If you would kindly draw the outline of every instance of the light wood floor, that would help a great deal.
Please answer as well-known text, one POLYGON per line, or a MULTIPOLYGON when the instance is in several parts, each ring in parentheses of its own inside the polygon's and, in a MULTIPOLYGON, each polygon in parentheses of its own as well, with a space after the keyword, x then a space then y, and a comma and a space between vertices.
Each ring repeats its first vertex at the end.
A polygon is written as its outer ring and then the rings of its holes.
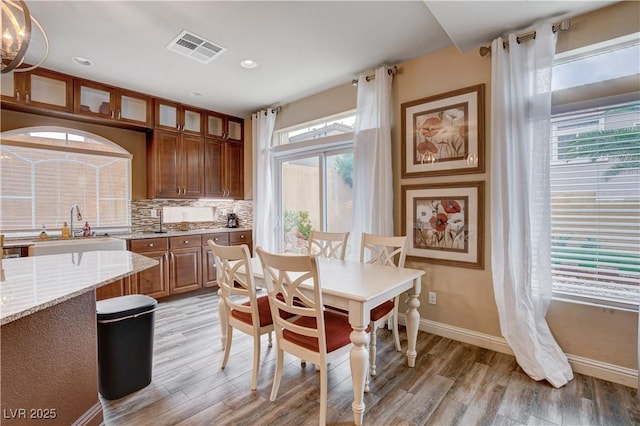
MULTIPOLYGON (((528 378, 516 364, 514 357, 422 332, 418 336, 416 368, 407 368, 405 356, 395 351, 390 331, 379 329, 378 334, 378 375, 371 380, 370 391, 365 397, 365 425, 640 425, 640 402, 635 389, 577 374, 574 380, 561 389, 555 389, 545 382, 536 382, 528 378)), ((299 360, 288 356, 278 397, 274 403, 269 400, 274 370, 275 348, 267 348, 267 337, 263 336, 261 365, 257 392, 250 391, 252 351, 252 339, 240 332, 235 333, 229 362, 225 370, 220 370, 222 356, 216 294, 209 292, 160 303, 156 315, 153 381, 146 388, 115 401, 102 400, 106 425, 312 425, 318 422, 319 378, 312 363, 301 369, 299 360)), ((348 356, 330 365, 327 421, 331 424, 352 424, 352 392, 348 356)), ((401 326, 401 343, 406 351, 405 329, 401 326)))

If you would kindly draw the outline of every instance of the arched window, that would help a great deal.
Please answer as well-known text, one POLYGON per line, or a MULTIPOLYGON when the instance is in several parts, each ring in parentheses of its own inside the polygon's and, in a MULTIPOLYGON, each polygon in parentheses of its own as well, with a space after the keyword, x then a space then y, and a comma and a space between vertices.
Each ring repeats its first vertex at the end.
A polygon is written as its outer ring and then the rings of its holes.
POLYGON ((82 213, 83 224, 87 220, 93 229, 102 231, 127 230, 130 226, 130 196, 131 154, 113 142, 93 134, 73 129, 53 127, 31 127, 3 132, 0 136, 1 141, 0 148, 0 227, 3 233, 15 236, 36 234, 45 225, 47 232, 55 234, 70 218, 71 207, 77 203, 82 213))

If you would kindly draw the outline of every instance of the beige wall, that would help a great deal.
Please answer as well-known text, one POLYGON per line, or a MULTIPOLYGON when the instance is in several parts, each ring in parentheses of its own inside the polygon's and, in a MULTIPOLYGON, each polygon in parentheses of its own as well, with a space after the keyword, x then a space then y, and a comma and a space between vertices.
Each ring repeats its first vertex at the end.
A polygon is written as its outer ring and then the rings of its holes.
POLYGON ((1 127, 2 131, 34 126, 56 126, 81 130, 101 136, 121 146, 133 155, 132 164, 132 199, 146 199, 146 134, 141 132, 82 122, 73 120, 68 120, 20 112, 3 109, 1 113, 1 127))
MULTIPOLYGON (((401 228, 401 184, 452 182, 486 180, 485 207, 485 270, 451 267, 409 261, 407 266, 425 270, 421 299, 420 315, 424 319, 495 336, 501 336, 497 311, 493 293, 490 250, 490 193, 488 173, 441 177, 401 179, 401 144, 400 117, 402 103, 477 84, 484 83, 486 96, 485 109, 485 152, 489 153, 491 144, 490 123, 491 59, 480 57, 476 50, 461 54, 453 47, 400 64, 400 71, 394 80, 395 125, 392 130, 395 201, 394 206, 395 232, 399 235, 401 228), (426 298, 429 291, 437 292, 438 305, 429 305, 426 298)), ((633 369, 637 368, 636 353, 637 349, 638 315, 634 313, 555 301, 551 305, 547 318, 553 333, 566 353, 633 369)), ((558 51, 565 51, 634 32, 640 31, 640 2, 622 2, 607 8, 572 19, 572 31, 559 35, 558 51)), ((347 83, 333 89, 290 103, 279 114, 275 129, 279 129, 352 109, 356 107, 356 90, 347 83)), ((489 171, 491 158, 487 158, 485 170, 489 171)))

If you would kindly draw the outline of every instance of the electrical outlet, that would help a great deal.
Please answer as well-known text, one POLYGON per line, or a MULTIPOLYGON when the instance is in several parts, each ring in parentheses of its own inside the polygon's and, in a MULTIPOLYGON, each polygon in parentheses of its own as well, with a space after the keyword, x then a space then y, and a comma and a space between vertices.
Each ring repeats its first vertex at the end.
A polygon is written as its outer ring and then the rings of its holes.
POLYGON ((429 304, 431 304, 436 305, 437 301, 437 297, 436 292, 429 292, 429 304))
POLYGON ((157 210, 155 209, 150 209, 151 211, 151 216, 152 218, 156 218, 157 216, 157 210))

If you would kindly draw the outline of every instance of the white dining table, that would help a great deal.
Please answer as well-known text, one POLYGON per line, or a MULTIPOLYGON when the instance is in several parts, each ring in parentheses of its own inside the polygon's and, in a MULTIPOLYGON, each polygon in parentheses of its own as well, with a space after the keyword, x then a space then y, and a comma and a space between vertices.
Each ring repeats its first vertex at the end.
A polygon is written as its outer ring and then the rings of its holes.
MULTIPOLYGON (((369 335, 365 331, 370 322, 370 310, 390 299, 408 290, 406 318, 407 337, 408 341, 407 360, 409 367, 414 367, 417 354, 416 343, 420 316, 417 309, 420 305, 419 296, 421 289, 421 277, 425 271, 406 268, 398 268, 350 261, 322 258, 318 258, 320 283, 324 305, 348 310, 349 321, 353 330, 350 336, 353 346, 350 352, 350 363, 354 396, 352 406, 355 424, 361 426, 365 409, 364 398, 365 387, 369 366, 369 356, 368 351, 369 335)), ((265 286, 262 266, 258 258, 251 258, 252 269, 257 286, 265 286)), ((222 331, 223 348, 226 340, 226 315, 221 298, 218 306, 222 331)))

